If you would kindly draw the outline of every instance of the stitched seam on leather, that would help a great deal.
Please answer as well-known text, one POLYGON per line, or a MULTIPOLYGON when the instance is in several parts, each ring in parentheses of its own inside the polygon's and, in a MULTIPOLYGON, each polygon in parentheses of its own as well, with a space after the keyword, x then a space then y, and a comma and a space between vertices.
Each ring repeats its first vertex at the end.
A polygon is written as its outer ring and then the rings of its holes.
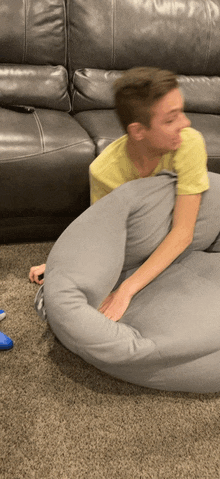
POLYGON ((24 3, 24 41, 23 48, 22 63, 25 63, 26 58, 27 44, 27 0, 25 0, 24 3))
POLYGON ((205 2, 205 6, 207 14, 207 47, 205 63, 204 68, 204 73, 206 73, 206 71, 208 64, 210 53, 210 49, 212 32, 212 28, 211 13, 211 9, 209 4, 207 3, 209 2, 205 2))
POLYGON ((113 68, 115 64, 115 22, 116 14, 115 16, 116 10, 116 1, 118 0, 112 0, 112 58, 111 63, 113 68))
POLYGON ((68 75, 70 79, 70 81, 72 81, 72 77, 73 71, 71 63, 71 59, 70 50, 71 49, 70 44, 70 2, 67 2, 66 10, 67 24, 67 65, 68 75))
POLYGON ((64 28, 64 35, 65 51, 64 55, 65 55, 64 63, 65 61, 65 68, 67 65, 67 58, 68 44, 67 27, 67 15, 66 8, 64 0, 63 1, 63 6, 64 28))
POLYGON ((37 126, 39 131, 40 139, 42 150, 43 154, 45 152, 45 148, 44 135, 42 126, 39 118, 35 110, 33 114, 36 121, 37 126))
MULTIPOLYGON (((83 144, 87 144, 87 143, 91 145, 91 142, 90 140, 83 140, 83 141, 69 145, 58 148, 52 149, 54 150, 45 151, 43 152, 44 155, 54 153, 58 151, 59 151, 75 147, 75 146, 83 144)), ((11 161, 18 161, 23 159, 27 159, 28 160, 29 158, 38 157, 38 156, 43 153, 38 152, 39 153, 30 154, 17 157, 7 158, 0 161, 0 168, 3 163, 8 163, 11 161)), ((93 147, 94 145, 94 144, 92 145, 93 147)))
POLYGON ((73 112, 75 112, 74 106, 75 102, 76 90, 75 85, 75 81, 76 71, 74 71, 73 78, 74 79, 70 80, 70 87, 72 95, 72 99, 71 106, 73 112))

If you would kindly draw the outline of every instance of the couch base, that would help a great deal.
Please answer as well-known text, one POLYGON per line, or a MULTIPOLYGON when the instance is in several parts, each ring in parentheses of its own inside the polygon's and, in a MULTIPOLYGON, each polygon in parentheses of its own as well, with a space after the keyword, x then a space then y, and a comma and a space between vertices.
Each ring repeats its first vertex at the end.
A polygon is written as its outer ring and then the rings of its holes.
POLYGON ((56 239, 66 226, 89 206, 89 180, 88 175, 89 165, 95 157, 95 147, 93 142, 86 132, 69 113, 36 109, 33 114, 24 114, 0 108, 0 125, 3 141, 1 142, 0 161, 0 182, 1 202, 0 243, 52 239, 56 239))
POLYGON ((32 217, 18 218, 2 219, 0 229, 0 243, 5 244, 31 242, 37 242, 56 241, 61 234, 67 227, 75 218, 73 217, 42 217, 32 217))

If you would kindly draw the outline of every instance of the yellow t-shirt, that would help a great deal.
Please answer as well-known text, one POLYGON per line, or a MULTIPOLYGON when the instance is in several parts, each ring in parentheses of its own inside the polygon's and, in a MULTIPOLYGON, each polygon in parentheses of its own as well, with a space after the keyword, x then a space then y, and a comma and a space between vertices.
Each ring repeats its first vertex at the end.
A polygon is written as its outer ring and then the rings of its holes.
MULTIPOLYGON (((205 144, 202 134, 190 127, 182 130, 181 134, 182 140, 181 146, 175 151, 171 151, 161 157, 161 159, 156 167, 149 176, 154 176, 165 169, 177 173, 177 195, 184 195, 197 194, 201 193, 209 188, 209 182, 207 168, 207 156, 205 144)), ((127 182, 140 178, 140 174, 132 161, 128 156, 126 146, 128 136, 126 134, 109 145, 103 151, 90 165, 90 185, 91 205, 95 202, 112 191, 114 189, 127 182)))

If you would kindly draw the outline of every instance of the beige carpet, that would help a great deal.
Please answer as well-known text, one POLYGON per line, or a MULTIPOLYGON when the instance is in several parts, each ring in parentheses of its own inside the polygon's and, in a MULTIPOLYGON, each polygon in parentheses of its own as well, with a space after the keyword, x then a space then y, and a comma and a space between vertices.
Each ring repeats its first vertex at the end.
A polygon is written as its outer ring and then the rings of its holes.
POLYGON ((155 391, 124 383, 100 372, 64 348, 56 339, 47 325, 39 319, 33 308, 34 298, 38 287, 28 282, 28 274, 30 266, 46 261, 52 243, 39 244, 1 245, 0 264, 1 277, 0 282, 1 294, 0 307, 6 310, 7 318, 1 322, 1 330, 14 340, 14 349, 0 352, 1 370, 1 399, 3 403, 3 424, 4 434, 0 433, 2 458, 0 479, 186 479, 220 479, 220 394, 202 395, 155 391))

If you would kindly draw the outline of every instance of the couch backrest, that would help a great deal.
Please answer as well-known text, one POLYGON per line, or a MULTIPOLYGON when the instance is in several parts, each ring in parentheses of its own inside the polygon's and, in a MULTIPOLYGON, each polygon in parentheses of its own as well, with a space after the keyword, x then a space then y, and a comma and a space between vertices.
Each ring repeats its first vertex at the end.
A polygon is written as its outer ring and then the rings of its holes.
POLYGON ((98 108, 114 108, 112 83, 124 70, 137 66, 157 66, 175 71, 180 77, 180 83, 186 99, 186 111, 195 111, 220 114, 220 94, 219 90, 220 66, 219 46, 220 42, 220 0, 0 0, 0 106, 15 104, 31 105, 42 108, 50 108, 70 111, 70 106, 68 77, 70 81, 72 108, 75 111, 98 108))
POLYGON ((30 64, 45 65, 49 64, 66 66, 67 51, 66 28, 66 17, 65 4, 64 0, 0 0, 0 63, 30 64))
POLYGON ((220 113, 220 57, 219 53, 220 37, 220 0, 101 0, 75 0, 69 2, 68 8, 69 26, 69 68, 73 94, 72 98, 74 111, 97 108, 114 108, 114 102, 112 84, 122 71, 137 66, 154 66, 175 71, 179 76, 181 85, 186 101, 186 111, 214 113, 220 113))
POLYGON ((69 0, 69 61, 72 72, 80 68, 92 68, 108 70, 123 70, 138 66, 150 65, 173 70, 178 74, 191 75, 220 75, 219 45, 220 41, 220 4, 219 0, 82 0, 69 0))
POLYGON ((67 63, 67 41, 66 8, 64 0, 0 0, 0 105, 5 106, 13 104, 20 104, 46 108, 53 108, 67 111, 71 108, 67 91, 68 83, 68 77, 66 69, 67 63))

